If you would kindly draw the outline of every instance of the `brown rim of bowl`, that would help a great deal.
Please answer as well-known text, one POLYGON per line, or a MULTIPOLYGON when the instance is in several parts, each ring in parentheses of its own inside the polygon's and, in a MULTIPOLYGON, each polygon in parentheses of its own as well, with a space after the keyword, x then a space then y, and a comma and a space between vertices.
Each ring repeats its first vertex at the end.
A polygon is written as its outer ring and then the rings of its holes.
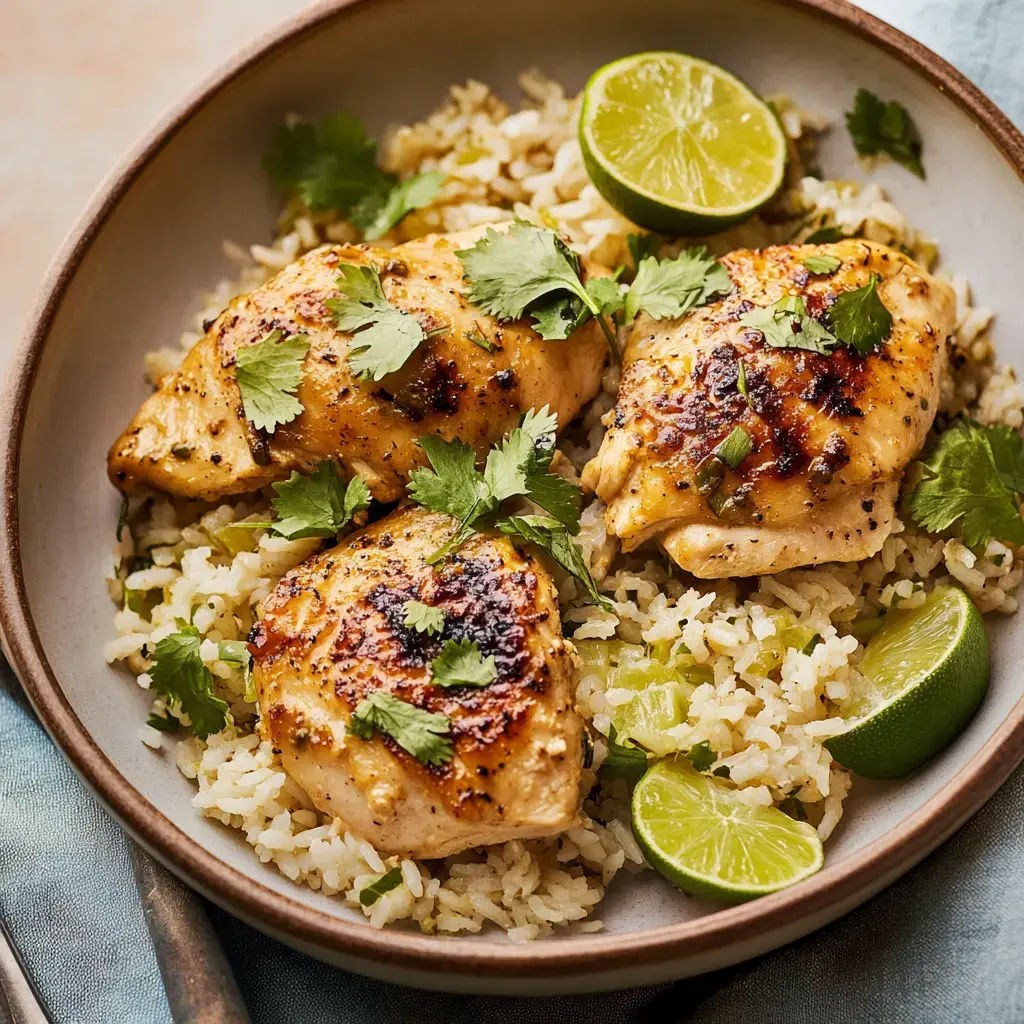
MULTIPOLYGON (((545 977, 659 963, 696 953, 706 954, 774 932, 793 937, 802 919, 830 920, 829 909, 847 907, 926 855, 985 802, 1013 770, 1024 752, 1024 698, 1020 701, 972 760, 910 817, 854 855, 790 889, 691 921, 636 933, 579 936, 523 947, 481 939, 437 938, 376 929, 304 905, 257 882, 213 856, 160 813, 128 783, 91 738, 65 698, 41 648, 26 596, 19 547, 19 458, 27 406, 49 328, 77 267, 104 223, 139 174, 196 111, 255 62, 370 0, 328 0, 290 19, 250 45, 182 102, 170 110, 103 184, 53 262, 11 366, 5 386, 6 407, 12 411, 0 429, 4 493, 0 537, 0 621, 10 657, 38 713, 67 758, 129 830, 196 886, 216 895, 243 915, 299 940, 391 966, 443 972, 545 977)), ((844 0, 770 0, 844 27, 892 55, 948 95, 974 120, 1024 180, 1024 138, 1001 111, 957 70, 920 43, 844 0)))

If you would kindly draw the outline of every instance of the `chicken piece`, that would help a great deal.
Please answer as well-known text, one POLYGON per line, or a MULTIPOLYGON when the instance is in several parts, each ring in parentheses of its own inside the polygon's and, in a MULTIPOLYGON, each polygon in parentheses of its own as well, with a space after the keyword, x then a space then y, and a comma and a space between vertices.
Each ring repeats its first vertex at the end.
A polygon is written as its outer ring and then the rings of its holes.
POLYGON ((411 506, 387 516, 289 573, 269 598, 251 643, 263 734, 280 750, 284 766, 322 811, 337 816, 383 853, 424 858, 444 857, 473 846, 555 834, 578 822, 584 726, 573 706, 574 652, 562 636, 555 587, 546 569, 502 535, 474 535, 448 562, 433 568, 423 560, 449 537, 453 519, 411 506), (360 701, 378 689, 450 720, 453 758, 432 768, 377 731, 366 741, 345 728, 360 701), (494 656, 497 678, 487 687, 443 687, 432 682, 430 663, 449 639, 475 641, 483 657, 494 656), (411 598, 445 611, 443 633, 432 637, 404 626, 405 605, 411 598))
POLYGON ((292 470, 309 472, 325 459, 335 459, 346 475, 361 474, 378 501, 397 501, 411 469, 425 462, 416 440, 428 434, 462 439, 482 454, 529 409, 549 405, 564 427, 598 391, 608 349, 597 322, 590 321, 565 341, 543 342, 525 319, 502 325, 466 301, 462 264, 454 252, 473 244, 485 227, 450 236, 431 235, 385 251, 368 245, 327 245, 312 251, 252 292, 233 300, 186 356, 179 370, 164 379, 108 453, 111 481, 125 491, 141 483, 178 496, 211 500, 256 489, 289 476, 292 470), (376 382, 355 377, 345 358, 352 335, 336 328, 324 301, 338 296, 338 265, 343 262, 377 267, 386 299, 400 309, 415 315, 427 333, 446 328, 423 342, 401 369, 376 382), (305 411, 270 435, 256 431, 244 415, 234 368, 235 351, 259 341, 274 329, 305 335, 310 345, 297 395, 305 411), (471 334, 499 346, 490 353, 470 339, 471 334))
POLYGON ((585 469, 583 483, 607 505, 606 524, 628 551, 655 536, 677 565, 701 578, 750 576, 829 561, 854 561, 876 554, 891 531, 901 473, 921 448, 937 410, 941 379, 946 369, 946 340, 954 328, 953 291, 896 250, 867 241, 847 240, 832 245, 775 247, 731 252, 722 259, 736 288, 729 296, 673 321, 638 317, 627 341, 621 387, 610 427, 597 456, 585 469), (865 358, 842 344, 826 355, 790 348, 769 347, 759 332, 737 321, 745 309, 770 306, 786 294, 801 294, 811 317, 827 309, 839 294, 868 284, 872 272, 880 276, 879 295, 894 319, 890 336, 880 348, 865 358), (738 426, 753 439, 755 447, 735 471, 704 460, 738 426), (801 261, 811 255, 837 257, 842 267, 832 276, 811 275, 801 261), (705 497, 711 484, 701 466, 725 471, 719 488, 705 497))

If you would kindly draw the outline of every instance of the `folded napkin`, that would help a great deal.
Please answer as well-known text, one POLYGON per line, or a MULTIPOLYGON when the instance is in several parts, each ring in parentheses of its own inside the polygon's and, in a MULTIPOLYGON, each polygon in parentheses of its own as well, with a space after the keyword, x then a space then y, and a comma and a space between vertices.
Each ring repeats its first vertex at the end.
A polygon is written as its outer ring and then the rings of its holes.
MULTIPOLYGON (((576 1024, 593 1021, 734 1024, 853 1022, 916 1024, 1018 1024, 1024 1020, 1024 857, 1024 770, 1019 770, 979 815, 917 869, 849 917, 789 947, 739 967, 671 985, 598 996, 526 1000, 416 992, 336 970, 286 948, 213 907, 211 912, 255 1024, 421 1024, 428 1021, 465 1024, 541 1021, 576 1024)), ((129 840, 109 818, 55 750, 28 711, 12 695, 18 686, 0 661, 0 910, 56 1024, 168 1024, 172 1020, 129 863, 129 840)), ((1024 0, 863 0, 862 6, 897 25, 952 60, 1019 122, 1024 118, 1024 0)))

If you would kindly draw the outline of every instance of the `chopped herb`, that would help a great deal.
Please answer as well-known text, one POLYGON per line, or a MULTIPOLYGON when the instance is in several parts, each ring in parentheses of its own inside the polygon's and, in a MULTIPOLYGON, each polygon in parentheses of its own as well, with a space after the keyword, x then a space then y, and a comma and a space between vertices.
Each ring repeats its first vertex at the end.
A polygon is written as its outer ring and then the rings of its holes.
POLYGON ((861 88, 856 93, 853 109, 846 113, 846 123, 856 151, 864 157, 885 153, 923 180, 925 173, 921 160, 922 150, 922 140, 916 125, 906 109, 896 101, 884 102, 867 89, 861 88))
POLYGON ((736 427, 723 441, 718 444, 712 453, 730 468, 735 471, 754 447, 753 438, 741 427, 736 427))
POLYGON ((965 545, 974 548, 983 547, 991 537, 1017 545, 1024 544, 1024 519, 1020 516, 1017 488, 1023 481, 1016 477, 1016 466, 1007 455, 1020 443, 1010 440, 1001 432, 967 421, 959 420, 940 435, 932 450, 920 462, 926 475, 907 496, 907 503, 912 519, 922 528, 933 533, 942 533, 958 526, 965 545), (999 450, 1002 472, 994 453, 999 450))
POLYGON ((712 772, 713 776, 729 779, 731 775, 729 767, 725 765, 715 768, 712 772))
POLYGON ((401 866, 390 869, 375 881, 359 891, 358 896, 360 905, 365 907, 374 905, 383 895, 401 885, 403 876, 401 866))
POLYGON ((831 276, 839 269, 842 264, 841 260, 835 257, 829 256, 812 256, 814 255, 803 258, 802 262, 805 268, 811 273, 817 275, 824 275, 831 276))
POLYGON ((213 693, 213 677, 200 656, 201 634, 197 628, 183 621, 179 626, 179 631, 161 639, 155 645, 150 673, 154 690, 166 700, 176 702, 188 716, 195 734, 202 740, 223 729, 227 721, 228 705, 213 693))
POLYGON ((642 310, 655 319, 677 318, 690 310, 732 290, 733 285, 725 266, 708 256, 705 247, 694 247, 684 251, 675 259, 658 260, 652 256, 647 256, 640 262, 637 274, 627 293, 625 303, 625 315, 629 321, 642 310))
POLYGON ((119 544, 122 539, 122 535, 124 528, 128 523, 130 504, 127 494, 122 493, 119 514, 116 529, 116 539, 119 544))
POLYGON ((277 496, 271 500, 278 520, 270 524, 255 523, 238 525, 268 526, 278 535, 291 540, 314 537, 334 537, 359 512, 369 507, 370 493, 366 483, 358 476, 352 477, 347 485, 342 482, 336 465, 331 459, 321 463, 312 474, 306 476, 293 471, 289 479, 272 485, 277 496))
POLYGON ((303 404, 294 396, 302 379, 302 365, 310 345, 302 334, 282 341, 282 331, 276 329, 259 342, 239 348, 236 352, 236 380, 241 394, 245 415, 257 429, 273 434, 277 426, 294 420, 303 410, 303 404))
POLYGON ((823 638, 821 634, 816 632, 805 645, 802 649, 802 653, 806 655, 810 654, 815 650, 817 646, 823 642, 823 638))
POLYGON ((160 715, 152 712, 147 719, 147 725, 161 732, 172 732, 177 731, 183 728, 182 723, 169 714, 160 715))
POLYGON ((1024 494, 1024 440, 1019 431, 1011 427, 1002 425, 994 425, 980 428, 984 431, 990 446, 999 476, 1006 487, 1017 494, 1024 494))
POLYGON ((186 444, 175 444, 171 449, 171 453, 174 457, 184 461, 189 459, 193 451, 192 447, 186 444))
POLYGON ((806 810, 803 803, 793 795, 789 795, 779 803, 779 809, 791 817, 799 821, 807 821, 808 817, 806 810))
POLYGON ((623 744, 617 743, 617 733, 613 724, 606 740, 608 752, 599 770, 599 776, 603 779, 622 779, 631 784, 636 784, 647 770, 648 760, 646 753, 628 740, 623 744))
POLYGON ((878 285, 882 279, 876 274, 872 274, 867 285, 857 289, 841 293, 826 314, 829 326, 837 339, 855 350, 862 356, 866 356, 887 339, 891 331, 893 318, 878 294, 878 285))
POLYGON ((699 772, 706 772, 710 770, 712 765, 717 759, 717 755, 710 745, 709 741, 705 740, 690 747, 686 755, 691 762, 694 768, 699 772))
POLYGON ((816 230, 804 240, 803 244, 827 244, 841 241, 847 237, 837 226, 824 226, 816 230))
POLYGON ((445 616, 442 609, 429 606, 417 600, 410 600, 404 603, 404 623, 406 627, 431 636, 441 632, 444 626, 445 616))
POLYGON ((766 343, 772 347, 796 348, 825 354, 837 343, 837 339, 818 321, 807 315, 804 299, 798 295, 786 295, 768 308, 756 307, 742 314, 739 319, 741 324, 761 332, 766 343))
POLYGON ((617 278, 621 267, 615 276, 595 276, 588 279, 585 286, 588 293, 599 306, 602 315, 613 316, 624 308, 625 300, 623 286, 619 284, 617 278))
POLYGON ((450 732, 450 724, 446 715, 430 713, 414 706, 386 692, 378 690, 362 700, 353 713, 349 722, 349 730, 360 739, 369 740, 375 730, 389 736, 403 749, 422 762, 433 765, 444 764, 452 758, 452 743, 447 737, 450 732))
POLYGON ((351 211, 349 220, 362 231, 364 239, 370 241, 378 239, 396 225, 411 211, 427 206, 433 201, 446 178, 445 174, 439 171, 426 171, 401 182, 396 182, 387 186, 380 191, 369 194, 359 201, 351 211))
POLYGON ((349 343, 348 362, 352 372, 364 379, 378 380, 402 367, 427 336, 416 317, 390 304, 384 295, 377 272, 370 267, 341 264, 336 284, 342 295, 328 300, 324 303, 332 313, 339 330, 354 333, 349 343))
POLYGON ((737 388, 740 394, 747 400, 748 406, 751 406, 744 362, 740 360, 738 361, 737 382, 737 388))
POLYGON ((488 353, 492 353, 499 347, 483 333, 478 324, 476 324, 475 329, 471 330, 466 333, 466 338, 474 344, 488 353))
POLYGON ((466 293, 468 298, 486 312, 503 321, 517 320, 527 314, 534 316, 534 326, 542 340, 561 340, 592 315, 598 318, 610 346, 615 349, 614 338, 602 315, 602 304, 593 297, 581 280, 579 259, 552 230, 517 221, 504 233, 488 227, 486 234, 470 248, 457 251, 470 285, 466 293))
POLYGON ((497 678, 497 672, 494 656, 483 659, 477 643, 466 640, 460 641, 448 640, 439 656, 431 662, 432 677, 436 684, 443 687, 465 686, 482 687, 487 686, 497 678))
POLYGON ((218 656, 220 660, 230 664, 236 664, 242 668, 245 685, 244 699, 250 703, 256 703, 258 699, 252 677, 252 658, 247 645, 244 641, 220 641, 218 647, 218 656))

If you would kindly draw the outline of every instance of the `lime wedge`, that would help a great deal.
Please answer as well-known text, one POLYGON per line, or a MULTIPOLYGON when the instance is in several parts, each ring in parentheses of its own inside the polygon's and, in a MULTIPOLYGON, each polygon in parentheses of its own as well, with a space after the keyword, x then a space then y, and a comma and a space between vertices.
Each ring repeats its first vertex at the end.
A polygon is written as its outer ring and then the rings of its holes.
POLYGON ((716 232, 751 215, 777 192, 783 183, 787 152, 786 137, 772 109, 735 76, 712 64, 684 54, 666 51, 635 54, 604 66, 594 73, 584 90, 579 132, 584 162, 593 183, 607 201, 637 225, 665 234, 699 234, 716 232))
POLYGON ((864 776, 880 778, 904 777, 943 749, 960 733, 985 695, 989 681, 989 650, 981 615, 963 591, 953 587, 936 587, 920 608, 890 611, 870 640, 860 667, 865 679, 843 711, 851 726, 825 744, 839 763, 864 776))
POLYGON ((682 759, 662 760, 649 769, 635 788, 632 799, 632 830, 649 863, 685 893, 734 903, 749 900, 793 884, 819 870, 823 861, 822 844, 815 829, 807 823, 795 820, 776 808, 753 808, 742 802, 731 788, 717 779, 699 774, 682 759))

